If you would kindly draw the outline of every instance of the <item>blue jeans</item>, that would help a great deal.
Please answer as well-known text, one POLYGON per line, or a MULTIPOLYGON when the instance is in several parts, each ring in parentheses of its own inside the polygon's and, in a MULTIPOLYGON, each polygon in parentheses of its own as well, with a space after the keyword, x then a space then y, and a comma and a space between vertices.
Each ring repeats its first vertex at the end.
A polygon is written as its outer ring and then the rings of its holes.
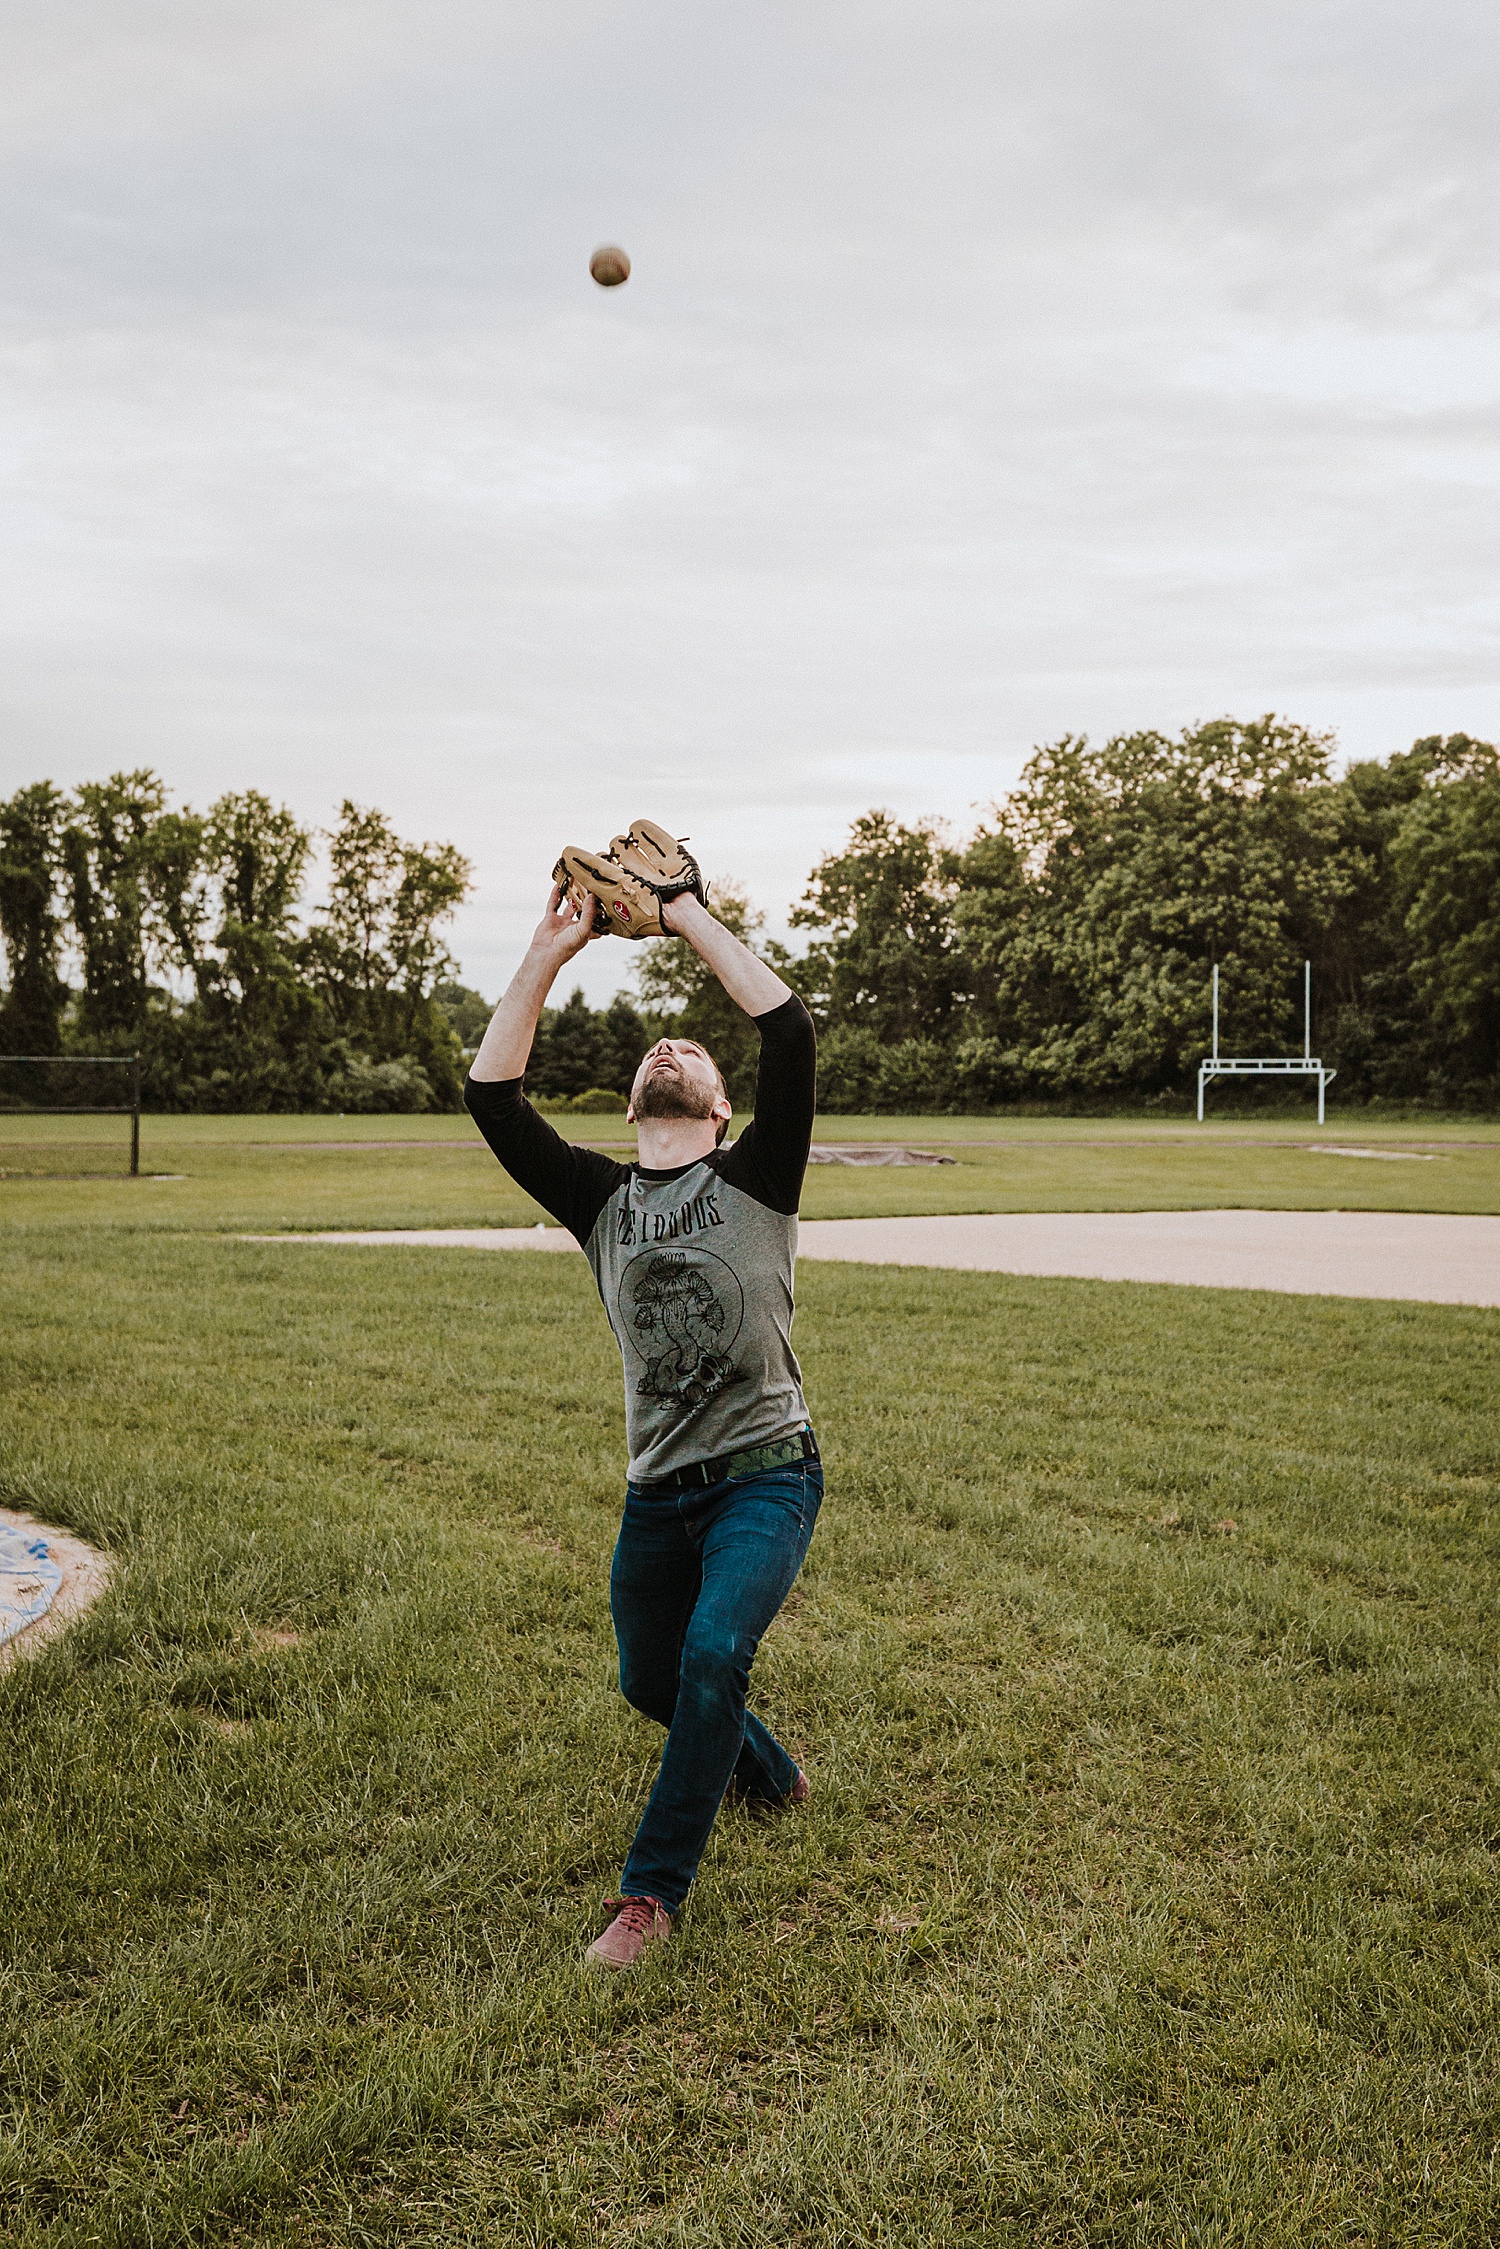
POLYGON ((672 1495, 652 1497, 629 1485, 610 1580, 611 1610, 619 1646, 621 1690, 630 1704, 668 1729, 659 1772, 622 1875, 621 1894, 653 1897, 674 1914, 686 1897, 730 1779, 745 1795, 773 1804, 787 1799, 799 1769, 765 1726, 746 1710, 747 1681, 759 1641, 787 1596, 807 1551, 824 1490, 821 1465, 811 1460, 672 1495))

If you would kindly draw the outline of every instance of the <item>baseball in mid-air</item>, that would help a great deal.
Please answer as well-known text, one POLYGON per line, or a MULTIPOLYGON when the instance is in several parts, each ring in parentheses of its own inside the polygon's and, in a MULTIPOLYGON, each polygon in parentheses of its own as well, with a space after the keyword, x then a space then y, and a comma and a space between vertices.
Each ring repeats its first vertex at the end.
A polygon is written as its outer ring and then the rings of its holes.
POLYGON ((596 250, 591 258, 589 270, 595 282, 603 288, 614 288, 624 283, 631 272, 630 260, 624 249, 608 244, 596 250))

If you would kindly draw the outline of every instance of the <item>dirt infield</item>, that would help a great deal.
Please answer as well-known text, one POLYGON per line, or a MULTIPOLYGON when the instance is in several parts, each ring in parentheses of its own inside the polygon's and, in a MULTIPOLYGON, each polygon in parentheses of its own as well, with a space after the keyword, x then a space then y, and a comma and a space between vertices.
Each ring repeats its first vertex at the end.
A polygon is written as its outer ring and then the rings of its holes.
POLYGON ((807 1257, 1001 1271, 1027 1275, 1140 1281, 1311 1294, 1500 1306, 1500 1217, 1356 1211, 1275 1211, 1235 1209, 1210 1211, 992 1214, 815 1222, 802 1228, 801 1253, 807 1257))
MULTIPOLYGON (((806 1258, 1353 1297, 1500 1306, 1500 1217, 1353 1211, 1276 1211, 1235 1209, 1173 1212, 1014 1213, 803 1221, 799 1253, 806 1258)), ((427 1229, 245 1236, 241 1239, 385 1246, 563 1250, 577 1246, 561 1228, 427 1229)))

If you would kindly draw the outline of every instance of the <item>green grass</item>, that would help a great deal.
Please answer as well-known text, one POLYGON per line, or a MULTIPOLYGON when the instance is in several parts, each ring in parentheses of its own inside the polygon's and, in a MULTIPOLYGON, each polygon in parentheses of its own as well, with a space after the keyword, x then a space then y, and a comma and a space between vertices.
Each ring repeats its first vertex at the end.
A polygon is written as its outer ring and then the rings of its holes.
POLYGON ((614 1693, 605 1588, 623 1448, 618 1362, 581 1260, 315 1251, 60 1223, 5 1245, 0 1492, 113 1548, 121 1570, 101 1609, 1 1681, 0 1922, 6 2057, 0 2092, 0 2233, 19 2244, 499 2245, 842 2249, 1489 2244, 1500 2225, 1495 2020, 1500 1322, 1477 1310, 821 1266, 803 1271, 798 1339, 828 1460, 829 1496, 803 1581, 759 1659, 756 1698, 814 1775, 809 1811, 770 1824, 726 1814, 675 1941, 632 1978, 586 1980, 577 1963, 645 1795, 660 1736, 614 1693))
MULTIPOLYGON (((875 1119, 824 1118, 820 1140, 898 1139, 952 1153, 953 1165, 868 1171, 827 1165, 810 1171, 803 1209, 811 1218, 943 1212, 1231 1207, 1402 1209, 1483 1213, 1500 1211, 1500 1128, 1471 1120, 1439 1127, 1292 1128, 1285 1125, 1165 1125, 1119 1120, 875 1119), (1394 1161, 1313 1153, 1317 1142, 1407 1152, 1394 1161)), ((47 1120, 0 1116, 0 1228, 90 1224, 132 1229, 262 1231, 301 1228, 535 1224, 543 1213, 502 1174, 467 1118, 161 1118, 143 1124, 143 1179, 122 1177, 122 1134, 91 1119, 47 1120)), ((558 1119, 570 1136, 630 1152, 632 1137, 621 1119, 558 1119)))

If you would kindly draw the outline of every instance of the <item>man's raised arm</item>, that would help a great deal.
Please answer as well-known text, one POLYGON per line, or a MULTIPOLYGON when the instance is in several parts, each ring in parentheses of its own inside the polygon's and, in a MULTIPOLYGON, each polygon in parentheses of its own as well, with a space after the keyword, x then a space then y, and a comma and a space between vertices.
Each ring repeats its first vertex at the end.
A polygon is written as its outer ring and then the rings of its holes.
POLYGON ((791 1216, 797 1210, 809 1149, 815 1110, 816 1042, 812 1021, 800 997, 693 898, 686 895, 663 906, 662 922, 690 943, 713 971, 728 994, 754 1020, 761 1039, 753 1122, 739 1137, 724 1163, 723 1177, 772 1208, 791 1216))
POLYGON ((497 1007, 468 1073, 476 1084, 519 1080, 524 1074, 542 1009, 556 977, 593 937, 593 900, 587 900, 587 915, 556 884, 522 962, 497 1007))
POLYGON ((559 971, 580 952, 592 935, 593 903, 587 900, 587 917, 555 886, 527 953, 496 1010, 469 1073, 464 1100, 483 1137, 511 1177, 582 1244, 587 1238, 615 1185, 628 1174, 603 1152, 571 1145, 525 1099, 520 1088, 543 1004, 559 971))
POLYGON ((664 905, 660 913, 664 926, 687 941, 709 966, 731 999, 752 1017, 764 1016, 794 997, 792 989, 691 895, 683 895, 664 905))

